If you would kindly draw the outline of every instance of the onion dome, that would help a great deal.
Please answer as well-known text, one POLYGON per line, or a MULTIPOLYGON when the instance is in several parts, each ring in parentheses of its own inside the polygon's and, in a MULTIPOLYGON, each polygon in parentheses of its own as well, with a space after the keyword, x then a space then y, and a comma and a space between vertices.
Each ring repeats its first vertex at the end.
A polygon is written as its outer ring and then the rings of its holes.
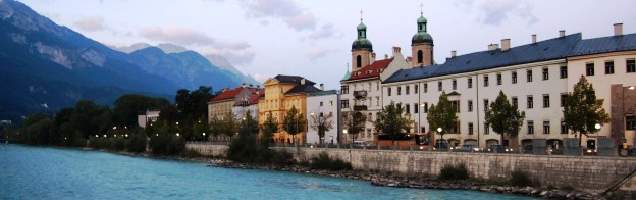
POLYGON ((366 38, 366 33, 367 29, 366 25, 362 22, 359 22, 361 23, 357 26, 358 38, 353 42, 352 46, 352 50, 364 50, 373 51, 372 47, 372 43, 366 38))
POLYGON ((422 15, 417 20, 418 28, 418 32, 414 35, 412 39, 412 43, 413 45, 417 44, 428 43, 433 43, 433 40, 430 34, 427 33, 427 26, 426 28, 427 23, 427 19, 422 15))

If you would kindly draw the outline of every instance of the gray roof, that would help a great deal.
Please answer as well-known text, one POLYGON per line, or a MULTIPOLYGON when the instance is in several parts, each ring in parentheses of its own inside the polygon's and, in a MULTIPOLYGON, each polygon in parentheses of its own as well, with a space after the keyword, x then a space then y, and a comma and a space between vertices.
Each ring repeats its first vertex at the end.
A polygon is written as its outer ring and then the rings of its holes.
POLYGON ((636 34, 627 34, 629 35, 618 36, 614 36, 598 38, 588 39, 580 41, 571 53, 570 56, 577 56, 593 54, 613 52, 633 50, 636 49, 636 34))
POLYGON ((384 83, 391 83, 437 77, 458 73, 468 72, 499 67, 550 60, 566 58, 570 56, 576 56, 619 51, 636 50, 636 34, 598 38, 582 40, 580 33, 563 37, 555 38, 530 44, 514 47, 507 51, 501 51, 501 49, 477 52, 459 56, 447 59, 445 63, 430 66, 405 69, 398 70, 389 77, 384 83))
POLYGON ((315 87, 314 88, 314 84, 303 84, 305 85, 299 84, 301 85, 298 85, 286 92, 285 94, 289 94, 304 93, 310 93, 322 91, 322 90, 319 89, 315 87))
POLYGON ((337 94, 337 91, 335 90, 328 90, 324 91, 320 91, 309 93, 308 96, 320 96, 329 95, 333 95, 337 94))
MULTIPOLYGON (((298 76, 288 76, 280 74, 273 78, 276 80, 282 83, 286 83, 301 84, 301 81, 305 78, 298 76)), ((314 85, 315 83, 306 79, 305 80, 305 84, 314 85)))

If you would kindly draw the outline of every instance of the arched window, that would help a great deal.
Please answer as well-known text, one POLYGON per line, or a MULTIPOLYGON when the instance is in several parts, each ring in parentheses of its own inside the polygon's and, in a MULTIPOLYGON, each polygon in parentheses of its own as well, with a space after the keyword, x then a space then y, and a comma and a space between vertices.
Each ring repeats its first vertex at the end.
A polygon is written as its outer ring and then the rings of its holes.
POLYGON ((417 59, 418 63, 423 63, 423 54, 422 50, 418 50, 417 55, 417 59))
POLYGON ((359 69, 360 68, 362 64, 361 65, 362 59, 360 55, 358 55, 356 59, 356 65, 359 69))

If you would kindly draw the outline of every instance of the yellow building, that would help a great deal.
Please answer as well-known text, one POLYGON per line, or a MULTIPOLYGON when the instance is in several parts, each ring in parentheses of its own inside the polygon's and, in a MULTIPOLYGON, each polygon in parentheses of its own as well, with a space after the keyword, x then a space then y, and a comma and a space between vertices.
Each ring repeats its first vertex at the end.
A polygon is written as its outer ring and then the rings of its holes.
MULTIPOLYGON (((259 101, 258 105, 259 117, 259 124, 262 124, 266 119, 268 113, 271 113, 273 118, 279 123, 279 128, 282 127, 281 123, 283 123, 284 117, 287 111, 293 107, 296 107, 303 116, 305 115, 307 110, 306 101, 308 93, 316 92, 321 90, 315 87, 315 83, 298 76, 289 76, 279 75, 264 82, 264 91, 265 95, 259 101)), ((274 134, 273 138, 275 143, 293 143, 293 137, 282 130, 279 132, 274 134)), ((301 144, 305 143, 305 135, 306 131, 305 131, 296 135, 296 140, 301 144)))

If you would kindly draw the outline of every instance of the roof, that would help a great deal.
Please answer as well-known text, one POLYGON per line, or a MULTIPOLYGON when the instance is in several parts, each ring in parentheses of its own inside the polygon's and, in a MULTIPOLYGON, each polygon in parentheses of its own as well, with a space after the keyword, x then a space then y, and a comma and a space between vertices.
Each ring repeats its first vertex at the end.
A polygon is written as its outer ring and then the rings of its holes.
MULTIPOLYGON (((295 76, 288 76, 280 74, 273 78, 276 80, 281 83, 285 83, 300 84, 304 78, 303 77, 295 76)), ((315 83, 311 81, 305 79, 305 84, 314 85, 315 83)))
POLYGON ((579 56, 593 54, 613 52, 621 51, 636 50, 636 34, 626 34, 628 35, 606 37, 589 39, 583 40, 579 42, 569 56, 579 56))
POLYGON ((238 102, 235 102, 234 106, 247 106, 251 105, 258 104, 259 100, 261 96, 264 96, 264 89, 256 88, 245 88, 250 90, 248 91, 250 92, 247 97, 247 101, 243 101, 239 100, 238 102))
POLYGON ((373 63, 363 67, 362 68, 351 73, 351 78, 347 80, 358 80, 371 78, 375 78, 379 77, 380 73, 390 64, 393 59, 394 58, 390 58, 386 59, 380 60, 373 62, 373 63))
POLYGON ((320 96, 329 95, 333 95, 337 94, 337 91, 335 90, 327 90, 325 91, 319 91, 307 94, 309 95, 307 96, 320 96))
POLYGON ((312 84, 300 84, 295 87, 291 89, 285 93, 286 95, 289 94, 306 93, 310 93, 323 91, 313 86, 315 85, 312 84))
POLYGON ((491 50, 472 53, 447 59, 446 63, 422 67, 418 67, 406 69, 401 69, 392 74, 384 83, 390 83, 444 76, 451 74, 467 72, 506 66, 563 58, 568 56, 581 40, 581 33, 566 36, 533 43, 512 48, 506 51, 501 51, 501 49, 491 50))
POLYGON ((237 88, 231 89, 223 91, 219 94, 213 98, 212 98, 211 102, 218 102, 227 100, 231 100, 237 95, 244 89, 243 87, 239 87, 237 88))

